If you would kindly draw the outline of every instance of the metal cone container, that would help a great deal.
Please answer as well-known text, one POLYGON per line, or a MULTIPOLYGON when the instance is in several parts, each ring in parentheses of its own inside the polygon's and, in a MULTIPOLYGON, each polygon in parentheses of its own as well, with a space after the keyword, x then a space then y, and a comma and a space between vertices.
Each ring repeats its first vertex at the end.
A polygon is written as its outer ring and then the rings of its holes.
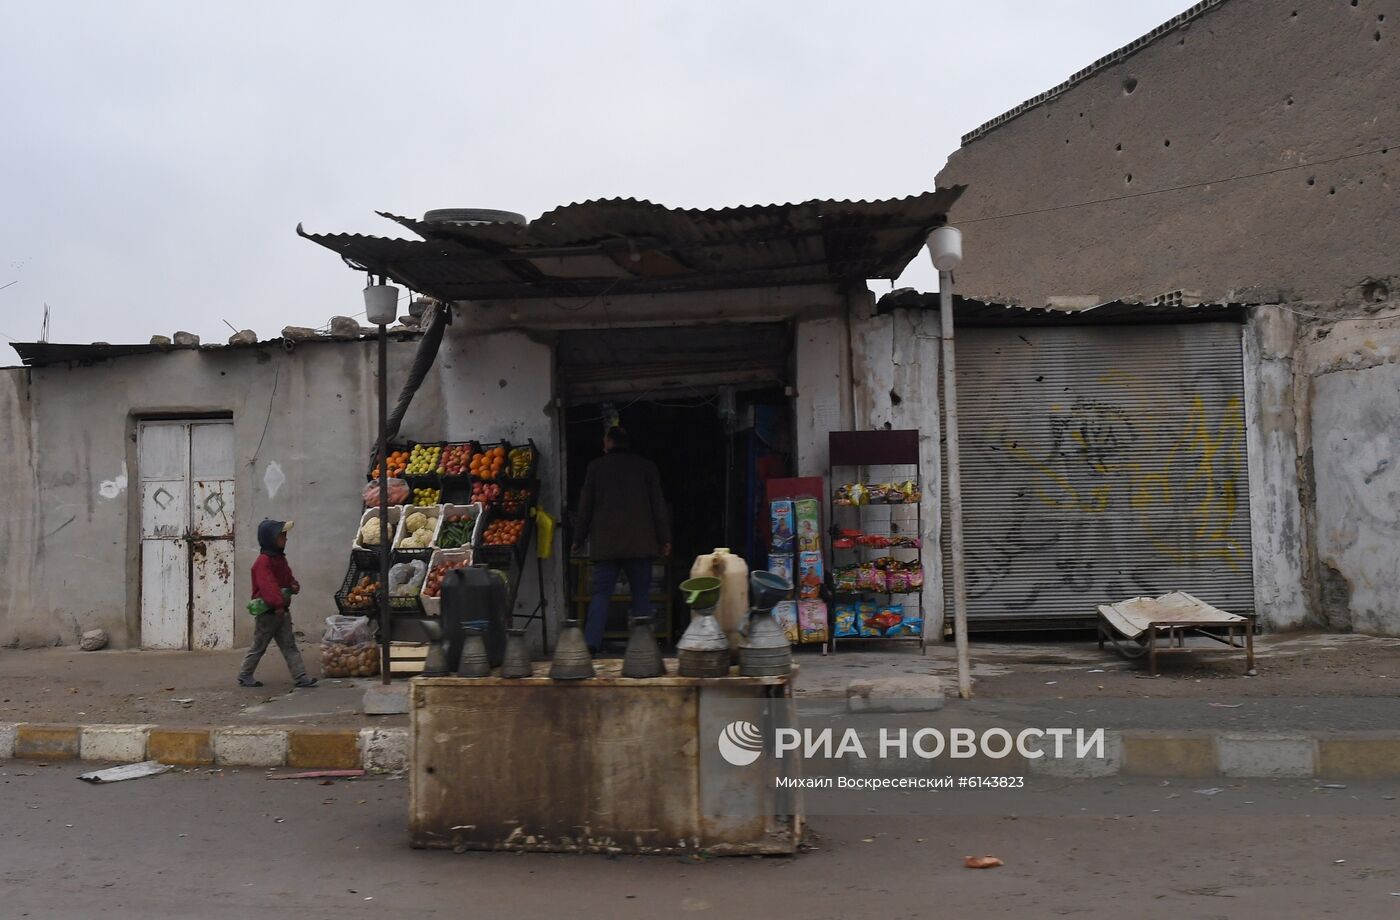
POLYGON ((575 619, 563 620, 548 676, 556 680, 576 680, 593 678, 596 672, 579 621, 575 619))
POLYGON ((655 636, 652 621, 649 617, 634 617, 629 622, 629 637, 624 656, 622 670, 622 677, 641 679, 665 676, 666 670, 655 636))

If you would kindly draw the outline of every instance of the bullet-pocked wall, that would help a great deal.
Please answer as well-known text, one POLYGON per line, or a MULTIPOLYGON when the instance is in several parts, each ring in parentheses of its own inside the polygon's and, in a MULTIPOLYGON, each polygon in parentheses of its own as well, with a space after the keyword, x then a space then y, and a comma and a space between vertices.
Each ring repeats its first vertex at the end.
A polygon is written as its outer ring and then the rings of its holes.
POLYGON ((1372 299, 1377 281, 1395 290, 1400 271, 1400 198, 1393 185, 1400 166, 1400 0, 1331 0, 1282 4, 1272 0, 1223 0, 1193 7, 1144 44, 1125 47, 1066 84, 971 132, 937 176, 937 186, 968 185, 949 217, 964 233, 966 259, 957 274, 959 293, 1041 306, 1052 296, 1085 296, 1103 301, 1184 290, 1218 302, 1255 287, 1283 292, 1282 300, 1325 301, 1372 299))

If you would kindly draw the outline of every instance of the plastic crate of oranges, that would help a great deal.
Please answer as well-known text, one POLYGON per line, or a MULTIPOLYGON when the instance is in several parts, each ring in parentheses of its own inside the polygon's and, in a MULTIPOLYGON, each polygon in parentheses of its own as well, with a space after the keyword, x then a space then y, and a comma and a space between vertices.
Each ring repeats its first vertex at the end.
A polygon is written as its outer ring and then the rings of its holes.
MULTIPOLYGON (((406 449, 393 449, 388 456, 388 474, 390 478, 402 478, 410 460, 410 451, 406 449)), ((380 468, 377 460, 369 475, 369 479, 378 479, 380 474, 380 468)))
POLYGON ((469 464, 470 475, 481 480, 495 480, 500 476, 507 462, 507 449, 503 444, 485 449, 481 452, 471 457, 469 464))

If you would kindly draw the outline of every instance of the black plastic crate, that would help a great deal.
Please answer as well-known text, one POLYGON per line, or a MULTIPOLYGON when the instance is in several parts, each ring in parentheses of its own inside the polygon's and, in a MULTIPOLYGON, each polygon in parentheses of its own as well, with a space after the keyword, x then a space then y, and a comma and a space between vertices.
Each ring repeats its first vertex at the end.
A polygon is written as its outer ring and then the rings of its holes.
POLYGON ((500 478, 507 481, 520 482, 531 482, 537 477, 540 458, 540 452, 531 438, 524 445, 507 446, 507 461, 500 478), (510 458, 511 450, 523 449, 531 451, 528 465, 520 472, 514 472, 510 458))
MULTIPOLYGON (((416 442, 409 441, 407 442, 390 442, 387 447, 389 453, 402 450, 409 453, 416 442)), ((366 482, 379 478, 373 474, 379 460, 377 447, 372 453, 372 458, 366 473, 366 482)))
MULTIPOLYGON (((352 559, 341 588, 335 595, 336 608, 341 614, 360 616, 376 616, 378 612, 378 595, 367 605, 360 606, 352 605, 348 599, 351 589, 357 585, 364 576, 369 575, 375 582, 379 581, 379 570, 377 561, 373 566, 362 566, 352 559)), ((423 614, 423 607, 419 598, 415 596, 410 598, 398 597, 390 597, 390 609, 396 612, 414 613, 423 614)))

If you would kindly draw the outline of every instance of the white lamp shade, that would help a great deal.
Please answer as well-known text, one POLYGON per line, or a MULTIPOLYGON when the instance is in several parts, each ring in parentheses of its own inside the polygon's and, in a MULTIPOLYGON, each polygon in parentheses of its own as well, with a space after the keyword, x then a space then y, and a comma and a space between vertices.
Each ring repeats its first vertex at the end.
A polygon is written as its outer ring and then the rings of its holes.
POLYGON ((962 260, 962 236, 960 230, 949 226, 934 229, 927 238, 927 244, 934 267, 940 272, 953 271, 959 266, 962 260))
POLYGON ((397 308, 399 297, 399 289, 392 285, 369 285, 364 290, 364 297, 367 317, 370 323, 377 325, 386 325, 394 322, 397 316, 397 308))

